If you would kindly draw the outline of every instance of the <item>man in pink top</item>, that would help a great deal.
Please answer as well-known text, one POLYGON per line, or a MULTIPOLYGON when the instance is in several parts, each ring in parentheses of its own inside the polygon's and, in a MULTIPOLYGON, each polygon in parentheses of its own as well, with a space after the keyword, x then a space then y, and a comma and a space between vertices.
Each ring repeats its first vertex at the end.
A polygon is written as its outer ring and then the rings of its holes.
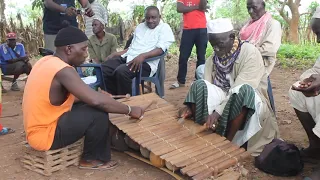
POLYGON ((171 85, 170 89, 174 89, 176 88, 185 86, 187 70, 187 63, 194 45, 196 46, 197 60, 197 67, 205 63, 205 56, 207 45, 208 40, 207 33, 205 12, 207 8, 207 0, 177 0, 177 13, 183 13, 183 18, 184 24, 182 36, 180 45, 179 68, 178 72, 177 81, 179 81, 171 85))

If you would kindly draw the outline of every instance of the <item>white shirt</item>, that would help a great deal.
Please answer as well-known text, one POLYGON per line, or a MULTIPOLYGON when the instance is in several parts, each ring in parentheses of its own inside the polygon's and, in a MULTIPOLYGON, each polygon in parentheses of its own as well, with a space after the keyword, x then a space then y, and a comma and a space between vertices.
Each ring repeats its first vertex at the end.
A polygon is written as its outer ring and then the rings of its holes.
MULTIPOLYGON (((122 55, 123 58, 127 57, 127 63, 131 61, 136 57, 141 54, 144 53, 151 51, 157 48, 161 48, 164 52, 169 49, 170 45, 175 41, 174 39, 174 35, 169 25, 160 21, 159 25, 155 28, 151 29, 144 23, 139 24, 136 28, 134 33, 134 37, 131 44, 126 53, 122 55)), ((159 60, 155 60, 153 61, 147 62, 149 65, 151 69, 150 77, 151 77, 156 73, 158 66, 159 60)))
MULTIPOLYGON (((108 21, 108 17, 106 8, 97 0, 95 0, 95 1, 91 3, 91 7, 93 12, 94 12, 95 16, 98 16, 104 20, 106 25, 107 25, 108 21)), ((94 17, 89 17, 85 15, 84 14, 85 26, 85 33, 89 39, 92 35, 94 35, 93 31, 92 24, 94 17)))

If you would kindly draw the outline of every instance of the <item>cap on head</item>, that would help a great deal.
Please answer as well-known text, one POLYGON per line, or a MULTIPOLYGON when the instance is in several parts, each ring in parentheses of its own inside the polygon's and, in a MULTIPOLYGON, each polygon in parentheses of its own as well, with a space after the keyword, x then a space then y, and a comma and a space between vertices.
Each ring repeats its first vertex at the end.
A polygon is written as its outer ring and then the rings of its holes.
POLYGON ((234 30, 231 20, 228 18, 219 18, 217 19, 216 19, 208 21, 207 26, 208 35, 209 34, 215 34, 229 32, 234 30))
POLYGON ((16 33, 11 32, 6 35, 7 40, 13 39, 17 39, 17 37, 16 33))
POLYGON ((80 43, 88 40, 87 36, 81 30, 77 28, 72 26, 68 26, 68 27, 61 29, 58 33, 54 42, 55 47, 60 47, 69 45, 74 44, 80 43))
POLYGON ((104 27, 106 23, 100 16, 95 16, 94 15, 93 20, 98 20, 104 27))
POLYGON ((311 17, 314 18, 320 19, 320 7, 319 5, 316 9, 316 11, 315 11, 313 16, 311 17))

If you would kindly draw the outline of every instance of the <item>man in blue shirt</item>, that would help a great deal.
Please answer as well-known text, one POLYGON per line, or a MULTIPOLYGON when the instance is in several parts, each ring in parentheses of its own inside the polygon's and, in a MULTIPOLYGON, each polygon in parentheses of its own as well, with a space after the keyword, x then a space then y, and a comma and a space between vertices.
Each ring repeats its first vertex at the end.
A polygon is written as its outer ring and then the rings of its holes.
MULTIPOLYGON (((76 9, 75 8, 75 0, 44 0, 44 7, 43 24, 44 38, 45 48, 50 50, 55 51, 54 42, 56 36, 58 32, 68 24, 75 27, 79 27, 76 18, 77 14, 78 14, 76 9)), ((83 8, 85 8, 85 15, 89 16, 90 17, 94 15, 90 6, 90 3, 86 0, 78 0, 82 7, 83 8)))
MULTIPOLYGON (((12 83, 11 90, 15 91, 19 91, 20 90, 16 81, 20 75, 25 73, 28 75, 32 69, 32 65, 29 63, 29 59, 27 55, 26 54, 23 44, 19 43, 16 42, 17 37, 15 33, 8 33, 6 37, 7 37, 7 42, 3 44, 0 45, 0 60, 2 73, 5 75, 14 75, 14 77, 12 83)), ((2 86, 2 92, 6 92, 4 88, 2 86)))

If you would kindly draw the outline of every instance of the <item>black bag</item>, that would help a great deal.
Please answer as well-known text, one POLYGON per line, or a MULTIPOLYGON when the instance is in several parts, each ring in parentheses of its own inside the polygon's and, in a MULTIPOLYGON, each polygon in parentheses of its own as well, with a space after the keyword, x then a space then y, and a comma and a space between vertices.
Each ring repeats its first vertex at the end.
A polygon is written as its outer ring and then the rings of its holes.
POLYGON ((260 156, 256 157, 255 160, 255 166, 262 171, 276 176, 295 176, 303 170, 304 165, 300 157, 300 152, 298 148, 293 144, 287 144, 287 143, 283 141, 278 139, 274 139, 270 144, 266 145, 260 156))

